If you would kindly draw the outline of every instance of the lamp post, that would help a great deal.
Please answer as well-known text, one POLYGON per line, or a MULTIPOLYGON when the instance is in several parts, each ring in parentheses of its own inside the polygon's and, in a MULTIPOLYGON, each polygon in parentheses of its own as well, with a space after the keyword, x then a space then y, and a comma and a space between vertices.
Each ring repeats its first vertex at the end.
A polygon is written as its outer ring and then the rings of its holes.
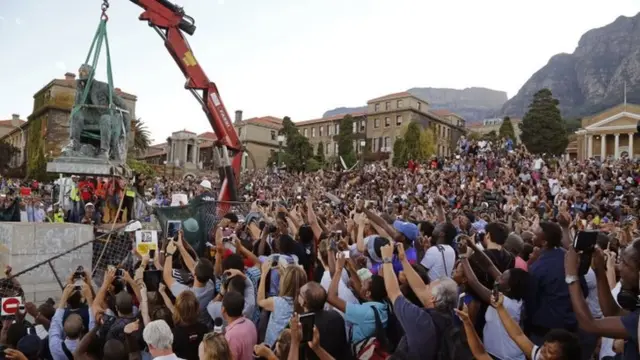
POLYGON ((366 144, 366 140, 362 139, 360 141, 361 162, 361 166, 364 167, 364 156, 366 144))
POLYGON ((164 167, 163 165, 163 176, 166 180, 166 174, 167 162, 165 159, 163 162, 164 167))
POLYGON ((281 158, 282 150, 282 146, 285 139, 285 136, 281 134, 280 133, 277 137, 278 145, 279 143, 278 158, 278 166, 279 168, 282 164, 281 158))

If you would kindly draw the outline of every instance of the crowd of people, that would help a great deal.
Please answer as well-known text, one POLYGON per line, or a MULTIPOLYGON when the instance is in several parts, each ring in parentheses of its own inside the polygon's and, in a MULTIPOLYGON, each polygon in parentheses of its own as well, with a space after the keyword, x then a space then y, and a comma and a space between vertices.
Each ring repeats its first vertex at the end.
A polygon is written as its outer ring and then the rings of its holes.
MULTIPOLYGON (((174 237, 160 236, 160 248, 126 265, 111 265, 98 282, 84 268, 70 274, 60 300, 37 305, 27 303, 23 312, 3 322, 0 338, 7 359, 184 359, 188 360, 311 359, 420 359, 432 360, 487 359, 514 360, 639 359, 638 332, 640 301, 640 241, 635 240, 638 230, 640 165, 631 159, 581 161, 535 156, 510 141, 493 144, 462 139, 454 156, 410 163, 406 168, 394 168, 380 162, 349 171, 319 171, 314 173, 254 172, 242 178, 242 197, 252 203, 249 213, 224 215, 209 234, 205 253, 197 253, 178 230, 174 237)), ((214 193, 210 179, 201 179, 186 186, 166 186, 168 193, 184 191, 188 199, 200 193, 214 193)), ((158 184, 139 184, 155 189, 153 206, 165 206, 158 184)))

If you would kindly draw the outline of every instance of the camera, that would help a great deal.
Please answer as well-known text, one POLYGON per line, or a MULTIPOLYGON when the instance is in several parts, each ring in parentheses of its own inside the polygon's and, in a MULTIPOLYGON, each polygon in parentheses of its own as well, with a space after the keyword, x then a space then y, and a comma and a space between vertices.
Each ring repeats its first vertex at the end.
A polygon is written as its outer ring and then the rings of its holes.
POLYGON ((230 242, 232 242, 233 238, 229 236, 225 237, 223 237, 222 240, 223 243, 230 242))
POLYGON ((83 279, 85 275, 83 266, 78 266, 75 272, 74 273, 73 278, 74 280, 83 279))

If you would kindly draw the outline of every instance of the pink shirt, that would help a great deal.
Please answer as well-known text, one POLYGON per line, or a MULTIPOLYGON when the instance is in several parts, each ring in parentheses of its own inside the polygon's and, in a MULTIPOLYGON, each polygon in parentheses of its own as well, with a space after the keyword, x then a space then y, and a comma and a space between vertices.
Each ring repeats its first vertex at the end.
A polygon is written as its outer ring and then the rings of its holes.
POLYGON ((515 259, 515 268, 521 269, 527 271, 528 271, 528 265, 526 261, 524 261, 521 257, 517 256, 515 259))
POLYGON ((225 330, 225 337, 229 345, 230 350, 235 360, 254 360, 253 349, 256 344, 258 339, 257 330, 253 322, 243 317, 237 319, 228 325, 225 330))

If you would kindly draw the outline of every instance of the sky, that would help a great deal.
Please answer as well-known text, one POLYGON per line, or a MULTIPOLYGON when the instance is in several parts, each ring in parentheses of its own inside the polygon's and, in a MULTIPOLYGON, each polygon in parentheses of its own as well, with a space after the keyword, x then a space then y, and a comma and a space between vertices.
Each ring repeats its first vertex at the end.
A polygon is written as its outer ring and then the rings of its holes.
MULTIPOLYGON (((211 81, 216 83, 231 118, 238 109, 244 110, 244 118, 260 116, 292 117, 293 122, 318 118, 327 110, 342 106, 364 106, 369 99, 414 87, 443 87, 460 89, 473 86, 505 91, 512 97, 532 74, 547 63, 550 57, 561 52, 573 53, 583 32, 611 23, 619 16, 633 16, 640 11, 640 0, 538 0, 534 1, 492 0, 458 0, 440 1, 418 0, 180 0, 186 13, 195 18, 198 29, 188 39, 195 56, 211 81)), ((7 119, 17 112, 24 120, 31 112, 34 93, 54 78, 63 78, 65 72, 74 72, 85 59, 99 20, 101 0, 0 0, 0 119, 7 119)), ((197 101, 183 88, 185 79, 155 31, 137 19, 142 9, 128 0, 110 0, 108 29, 115 86, 138 96, 136 115, 143 120, 152 133, 153 143, 164 142, 171 132, 185 129, 199 133, 212 130, 197 101)), ((104 56, 98 65, 98 79, 106 81, 104 56)))

